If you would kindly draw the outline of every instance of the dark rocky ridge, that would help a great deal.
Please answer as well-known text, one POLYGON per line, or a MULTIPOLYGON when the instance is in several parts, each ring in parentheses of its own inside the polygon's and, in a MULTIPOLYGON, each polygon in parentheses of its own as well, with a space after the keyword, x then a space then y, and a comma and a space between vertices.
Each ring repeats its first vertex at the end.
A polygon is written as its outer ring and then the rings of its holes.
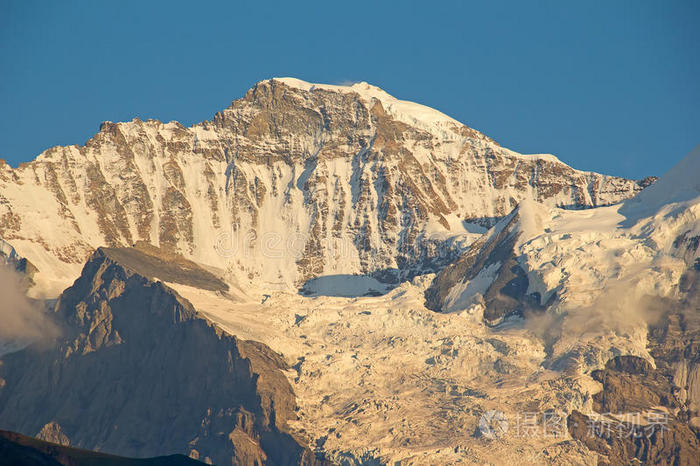
POLYGON ((633 356, 619 356, 607 362, 605 369, 592 372, 592 376, 603 385, 603 390, 594 396, 594 410, 599 413, 640 413, 663 407, 669 413, 660 416, 663 426, 653 429, 632 425, 627 418, 617 421, 607 418, 607 425, 575 410, 568 418, 569 434, 603 456, 602 464, 643 464, 696 466, 700 462, 700 407, 694 398, 697 389, 696 382, 682 377, 684 367, 696 368, 700 363, 700 273, 691 268, 683 277, 681 291, 684 296, 681 300, 657 299, 653 305, 663 312, 658 321, 649 325, 648 343, 656 368, 643 359, 633 356), (614 435, 618 430, 633 433, 628 436, 614 435))
POLYGON ((131 248, 101 248, 105 254, 123 267, 129 268, 144 277, 151 279, 157 279, 162 281, 182 284, 206 290, 224 292, 228 291, 229 287, 222 279, 194 262, 186 259, 181 255, 158 248, 146 243, 138 242, 131 248))
MULTIPOLYGON (((514 249, 519 233, 516 228, 520 218, 519 208, 516 208, 508 217, 504 218, 493 234, 485 235, 474 243, 460 258, 440 271, 425 293, 426 307, 436 311, 445 310, 447 296, 455 285, 473 279, 485 269, 491 266, 497 266, 496 277, 483 294, 484 310, 483 318, 486 324, 493 325, 512 315, 523 315, 529 312, 542 312, 547 307, 540 305, 540 294, 527 294, 529 282, 526 274, 517 261, 514 249)), ((556 299, 554 295, 549 300, 556 299)))
POLYGON ((122 457, 68 447, 40 440, 12 432, 0 430, 0 466, 7 466, 195 466, 205 464, 182 455, 174 455, 150 458, 130 458, 122 457))
MULTIPOLYGON (((121 265, 118 260, 127 251, 98 249, 84 267, 81 277, 62 294, 55 308, 54 316, 63 333, 49 348, 35 346, 0 358, 0 427, 30 435, 51 431, 69 441, 71 446, 135 457, 180 453, 219 464, 316 464, 316 459, 300 440, 288 431, 287 421, 295 418, 295 397, 283 372, 287 365, 278 355, 260 343, 240 340, 225 333, 198 315, 190 303, 162 284, 143 277, 129 266, 121 265)), ((139 253, 134 250, 128 253, 132 259, 139 253)))

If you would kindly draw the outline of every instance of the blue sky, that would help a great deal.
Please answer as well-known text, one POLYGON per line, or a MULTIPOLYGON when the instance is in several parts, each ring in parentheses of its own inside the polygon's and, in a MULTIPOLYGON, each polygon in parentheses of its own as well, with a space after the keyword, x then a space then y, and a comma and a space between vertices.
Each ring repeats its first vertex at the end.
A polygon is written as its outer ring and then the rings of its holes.
POLYGON ((483 132, 505 146, 523 153, 550 152, 577 168, 636 178, 664 172, 700 141, 700 2, 689 0, 648 1, 524 2, 517 1, 431 2, 274 2, 83 1, 48 2, 0 0, 0 156, 13 164, 30 160, 51 145, 84 144, 104 120, 123 121, 134 117, 176 120, 188 125, 208 118, 244 93, 257 81, 276 76, 292 76, 313 82, 367 81, 398 97, 432 106, 483 132))

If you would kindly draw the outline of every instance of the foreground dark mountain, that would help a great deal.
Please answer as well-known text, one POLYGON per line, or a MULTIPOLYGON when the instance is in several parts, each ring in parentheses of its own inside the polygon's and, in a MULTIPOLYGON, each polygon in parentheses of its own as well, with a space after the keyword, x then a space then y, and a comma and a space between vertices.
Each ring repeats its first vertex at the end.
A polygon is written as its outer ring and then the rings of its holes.
MULTIPOLYGON (((160 282, 150 280, 139 274, 137 267, 146 263, 157 263, 159 259, 134 250, 99 249, 85 266, 81 277, 61 295, 55 309, 55 319, 62 332, 55 344, 32 346, 22 351, 4 356, 0 361, 0 423, 3 428, 62 442, 76 447, 139 457, 178 453, 220 464, 314 464, 314 457, 287 430, 287 421, 295 417, 295 399, 291 388, 282 372, 287 364, 264 345, 227 335, 198 315, 192 305, 160 282)), ((208 275, 191 267, 186 274, 194 280, 208 275)))
POLYGON ((205 464, 182 455, 174 455, 151 458, 127 458, 68 447, 58 444, 44 441, 12 432, 0 430, 0 465, 5 466, 195 466, 205 464))

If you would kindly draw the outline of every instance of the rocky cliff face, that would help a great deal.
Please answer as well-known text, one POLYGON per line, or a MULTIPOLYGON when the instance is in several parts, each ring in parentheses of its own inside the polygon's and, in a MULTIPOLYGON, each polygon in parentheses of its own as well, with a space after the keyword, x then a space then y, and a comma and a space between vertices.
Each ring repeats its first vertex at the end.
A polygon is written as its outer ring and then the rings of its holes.
MULTIPOLYGON (((61 295, 55 309, 55 320, 63 331, 53 345, 36 345, 0 358, 0 420, 4 428, 78 447, 136 457, 178 453, 218 464, 313 464, 317 461, 287 429, 287 422, 295 417, 295 397, 283 371, 287 368, 285 362, 265 345, 241 340, 226 334, 199 315, 192 305, 163 284, 146 278, 135 268, 153 260, 134 250, 98 249, 85 266, 81 277, 61 295)), ((196 275, 190 268, 186 275, 196 275)))
POLYGON ((98 245, 125 246, 140 240, 180 253, 198 262, 224 268, 237 280, 294 289, 313 277, 339 273, 381 273, 394 279, 436 266, 444 239, 467 234, 464 221, 490 226, 523 199, 576 208, 615 203, 640 191, 650 180, 639 182, 574 170, 550 155, 522 155, 506 149, 482 134, 430 108, 398 100, 365 82, 348 87, 315 85, 287 78, 262 81, 211 120, 186 128, 176 122, 140 121, 101 124, 100 131, 83 146, 55 147, 15 169, 0 163, 0 235, 39 268, 42 287, 54 295, 77 276, 80 266, 98 245))

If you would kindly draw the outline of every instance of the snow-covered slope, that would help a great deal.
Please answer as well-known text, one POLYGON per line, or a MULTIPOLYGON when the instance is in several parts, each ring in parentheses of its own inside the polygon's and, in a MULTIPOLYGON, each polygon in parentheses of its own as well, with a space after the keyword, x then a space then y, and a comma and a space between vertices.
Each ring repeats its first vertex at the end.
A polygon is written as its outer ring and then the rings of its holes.
POLYGON ((98 245, 128 245, 141 240, 181 253, 194 261, 226 270, 231 281, 274 289, 297 289, 315 276, 374 273, 394 281, 424 270, 435 270, 451 257, 446 248, 459 251, 476 237, 477 224, 490 226, 525 198, 555 206, 583 207, 615 203, 636 194, 646 183, 574 170, 550 155, 522 155, 499 146, 493 140, 431 108, 397 99, 366 83, 344 86, 317 85, 285 78, 262 81, 211 120, 186 128, 176 122, 140 121, 101 124, 100 131, 83 146, 54 147, 15 169, 0 161, 0 236, 38 267, 36 294, 56 295, 78 275, 81 265, 98 245))
POLYGON ((493 409, 507 413, 512 423, 518 412, 553 410, 562 413, 591 406, 587 394, 597 386, 585 379, 562 382, 559 374, 540 367, 547 355, 543 344, 529 329, 494 330, 484 325, 478 316, 467 311, 444 314, 436 313, 423 306, 423 293, 432 276, 427 275, 402 284, 383 296, 352 298, 325 296, 310 298, 287 292, 275 292, 264 302, 236 302, 223 295, 180 284, 168 284, 189 301, 204 315, 229 333, 258 340, 281 354, 294 370, 287 373, 297 398, 299 419, 291 425, 311 440, 311 445, 335 464, 447 465, 462 464, 556 464, 551 458, 565 459, 570 464, 595 464, 595 455, 582 448, 562 442, 566 432, 532 438, 513 434, 494 442, 478 437, 480 416, 493 409))

